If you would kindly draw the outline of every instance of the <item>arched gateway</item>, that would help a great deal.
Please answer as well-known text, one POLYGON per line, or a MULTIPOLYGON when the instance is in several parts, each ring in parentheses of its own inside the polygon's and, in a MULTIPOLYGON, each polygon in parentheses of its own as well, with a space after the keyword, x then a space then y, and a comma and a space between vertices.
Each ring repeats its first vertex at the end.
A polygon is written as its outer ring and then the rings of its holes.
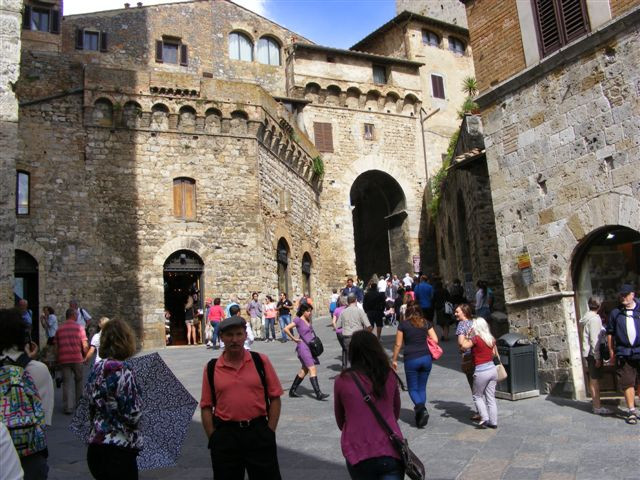
POLYGON ((383 274, 389 272, 400 274, 410 270, 408 241, 407 236, 407 223, 406 200, 403 190, 396 180, 388 174, 377 170, 372 170, 363 173, 356 178, 350 190, 350 198, 352 210, 357 275, 367 282, 374 273, 383 274))

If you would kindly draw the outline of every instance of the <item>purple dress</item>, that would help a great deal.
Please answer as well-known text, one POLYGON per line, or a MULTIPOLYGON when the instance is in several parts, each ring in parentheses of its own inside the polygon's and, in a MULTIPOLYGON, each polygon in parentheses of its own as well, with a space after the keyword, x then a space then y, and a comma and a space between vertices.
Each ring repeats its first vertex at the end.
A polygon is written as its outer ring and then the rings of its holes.
POLYGON ((293 322, 302 341, 296 344, 296 351, 299 359, 303 367, 317 365, 320 363, 318 359, 312 355, 307 343, 311 341, 315 338, 315 334, 311 326, 307 324, 307 322, 299 317, 294 317, 293 322))

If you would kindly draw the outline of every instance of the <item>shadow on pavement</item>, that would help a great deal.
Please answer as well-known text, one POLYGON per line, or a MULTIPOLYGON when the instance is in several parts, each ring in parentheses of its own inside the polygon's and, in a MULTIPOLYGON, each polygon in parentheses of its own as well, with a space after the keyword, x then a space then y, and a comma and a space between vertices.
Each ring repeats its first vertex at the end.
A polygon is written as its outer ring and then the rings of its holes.
POLYGON ((430 403, 434 409, 442 412, 440 416, 444 418, 454 418, 459 422, 468 425, 473 425, 473 422, 469 418, 476 412, 466 404, 461 402, 436 400, 430 403))

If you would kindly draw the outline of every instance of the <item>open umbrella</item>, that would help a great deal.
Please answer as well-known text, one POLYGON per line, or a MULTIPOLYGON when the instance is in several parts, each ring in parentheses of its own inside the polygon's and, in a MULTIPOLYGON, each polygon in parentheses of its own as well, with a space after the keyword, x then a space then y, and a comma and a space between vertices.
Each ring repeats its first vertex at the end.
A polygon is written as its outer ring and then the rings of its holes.
MULTIPOLYGON (((132 358, 127 361, 134 373, 141 391, 142 403, 142 416, 139 428, 143 437, 144 447, 137 458, 138 468, 142 470, 173 466, 175 465, 186 436, 188 426, 198 403, 168 367, 158 353, 152 353, 132 358)), ((69 428, 85 442, 90 432, 89 409, 88 400, 83 396, 78 406, 69 428)))

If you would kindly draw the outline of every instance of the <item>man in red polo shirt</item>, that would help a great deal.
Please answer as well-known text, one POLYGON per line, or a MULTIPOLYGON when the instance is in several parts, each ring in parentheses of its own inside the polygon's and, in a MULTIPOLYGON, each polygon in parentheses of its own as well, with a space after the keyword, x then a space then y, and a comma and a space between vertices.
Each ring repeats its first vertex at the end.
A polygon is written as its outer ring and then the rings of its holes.
POLYGON ((239 316, 232 316, 222 321, 219 326, 220 336, 225 346, 222 355, 205 366, 203 374, 201 402, 202 423, 209 442, 215 480, 244 480, 245 469, 251 480, 280 480, 275 433, 280 414, 283 390, 274 368, 266 355, 245 350, 244 345, 247 336, 244 319, 239 316))
POLYGON ((77 323, 77 311, 71 308, 66 310, 65 321, 59 328, 54 338, 54 343, 56 350, 58 364, 61 368, 63 377, 63 410, 65 414, 72 414, 82 395, 83 385, 83 367, 84 355, 88 348, 88 344, 85 329, 77 323), (74 395, 72 397, 72 375, 74 379, 75 388, 74 395))

